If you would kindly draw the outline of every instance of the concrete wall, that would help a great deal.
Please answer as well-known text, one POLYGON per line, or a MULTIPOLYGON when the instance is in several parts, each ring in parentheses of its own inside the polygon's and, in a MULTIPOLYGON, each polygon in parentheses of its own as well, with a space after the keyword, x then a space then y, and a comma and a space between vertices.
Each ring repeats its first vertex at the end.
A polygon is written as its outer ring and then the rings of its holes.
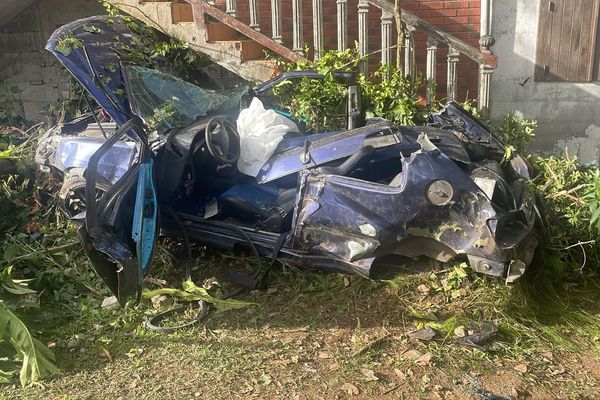
POLYGON ((499 65, 493 76, 491 98, 492 120, 497 120, 507 112, 516 112, 525 118, 539 120, 539 126, 533 147, 543 151, 559 150, 568 147, 569 154, 576 155, 584 162, 593 160, 596 156, 596 147, 600 145, 600 82, 584 83, 558 83, 534 82, 534 73, 539 7, 539 0, 494 0, 492 30, 497 43, 491 49, 498 55, 499 65))
POLYGON ((32 120, 39 120, 44 117, 39 113, 45 105, 57 99, 68 95, 66 83, 67 79, 66 74, 62 73, 55 58, 43 49, 47 39, 56 28, 66 23, 76 19, 104 13, 104 10, 97 0, 39 0, 29 6, 16 17, 6 24, 0 27, 0 80, 7 86, 16 86, 20 88, 25 118, 32 120))

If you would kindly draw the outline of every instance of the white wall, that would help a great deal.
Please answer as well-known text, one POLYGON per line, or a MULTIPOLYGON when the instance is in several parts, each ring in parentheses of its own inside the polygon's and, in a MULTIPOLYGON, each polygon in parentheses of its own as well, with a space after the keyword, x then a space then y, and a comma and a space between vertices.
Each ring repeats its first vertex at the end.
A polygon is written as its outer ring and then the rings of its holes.
POLYGON ((499 120, 504 113, 515 112, 528 119, 536 119, 540 122, 534 147, 543 151, 569 147, 569 154, 577 154, 583 163, 596 158, 596 149, 600 144, 600 86, 600 82, 586 83, 554 83, 534 82, 534 71, 537 35, 539 6, 539 0, 493 0, 493 14, 492 31, 496 41, 491 50, 498 56, 498 67, 492 78, 491 103, 491 120, 499 120))

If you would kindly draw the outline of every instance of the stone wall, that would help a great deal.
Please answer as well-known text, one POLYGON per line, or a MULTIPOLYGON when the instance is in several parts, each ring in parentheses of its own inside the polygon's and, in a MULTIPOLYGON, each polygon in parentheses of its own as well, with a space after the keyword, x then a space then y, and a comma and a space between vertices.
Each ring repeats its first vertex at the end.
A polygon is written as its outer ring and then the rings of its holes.
POLYGON ((56 28, 69 22, 81 18, 104 13, 104 9, 97 0, 38 0, 5 25, 0 28, 0 80, 7 86, 17 86, 21 91, 21 96, 25 118, 31 120, 44 119, 40 112, 45 105, 67 95, 67 77, 61 70, 56 59, 44 49, 47 39, 56 28))

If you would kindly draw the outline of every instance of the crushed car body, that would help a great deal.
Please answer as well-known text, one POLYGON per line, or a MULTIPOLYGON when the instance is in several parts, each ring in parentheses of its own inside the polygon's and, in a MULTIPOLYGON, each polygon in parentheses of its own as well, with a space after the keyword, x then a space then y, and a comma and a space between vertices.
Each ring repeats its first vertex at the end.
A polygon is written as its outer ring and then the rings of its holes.
MULTIPOLYGON (((96 137, 98 146, 92 155, 79 145, 60 150, 60 159, 85 159, 76 164, 85 168, 86 196, 85 222, 79 232, 89 259, 121 303, 141 293, 144 275, 149 271, 157 236, 185 236, 208 245, 225 249, 250 246, 263 256, 283 258, 294 264, 370 277, 380 260, 401 260, 425 256, 444 262, 465 255, 474 271, 512 281, 518 279, 531 261, 537 242, 534 230, 537 216, 534 197, 527 185, 530 169, 526 160, 515 154, 505 160, 506 148, 486 127, 453 102, 431 116, 428 126, 398 126, 381 119, 365 120, 360 111, 360 94, 351 73, 338 74, 348 87, 346 128, 335 132, 302 132, 273 114, 268 108, 269 90, 283 79, 322 79, 316 72, 304 71, 284 74, 255 88, 241 87, 222 93, 203 89, 159 71, 122 61, 123 42, 131 42, 132 33, 118 17, 92 17, 65 25, 54 33, 46 46, 78 80, 115 124, 107 138, 96 137), (250 143, 239 124, 240 115, 257 100, 264 100, 264 115, 272 116, 283 130, 271 154, 251 167, 252 174, 239 172, 250 143), (82 44, 66 53, 56 50, 60 39, 68 35, 82 44), (112 184, 97 197, 98 180, 107 180, 112 184), (127 156, 110 161, 118 148, 131 149, 127 156)), ((48 134, 40 144, 38 162, 48 165, 51 145, 70 135, 71 141, 86 136, 68 134, 63 127, 48 134)), ((85 133, 96 121, 88 118, 85 133)), ((260 140, 260 132, 251 139, 260 140)))

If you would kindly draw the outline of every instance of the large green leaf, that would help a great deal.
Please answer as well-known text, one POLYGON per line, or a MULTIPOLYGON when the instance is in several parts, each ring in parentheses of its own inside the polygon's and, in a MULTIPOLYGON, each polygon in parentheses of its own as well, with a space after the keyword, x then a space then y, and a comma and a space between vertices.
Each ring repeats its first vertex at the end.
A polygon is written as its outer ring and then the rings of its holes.
POLYGON ((3 300, 0 300, 0 341, 9 340, 22 359, 22 364, 20 374, 20 381, 23 386, 52 374, 58 373, 59 370, 54 363, 54 356, 50 350, 42 343, 31 335, 30 331, 17 315, 14 314, 6 305, 3 300))
POLYGON ((256 303, 233 299, 222 300, 211 296, 204 288, 196 286, 192 281, 184 281, 182 285, 184 289, 166 288, 143 292, 143 297, 147 298, 151 298, 158 295, 165 294, 187 302, 203 300, 215 306, 218 311, 225 311, 233 309, 239 309, 256 303))

